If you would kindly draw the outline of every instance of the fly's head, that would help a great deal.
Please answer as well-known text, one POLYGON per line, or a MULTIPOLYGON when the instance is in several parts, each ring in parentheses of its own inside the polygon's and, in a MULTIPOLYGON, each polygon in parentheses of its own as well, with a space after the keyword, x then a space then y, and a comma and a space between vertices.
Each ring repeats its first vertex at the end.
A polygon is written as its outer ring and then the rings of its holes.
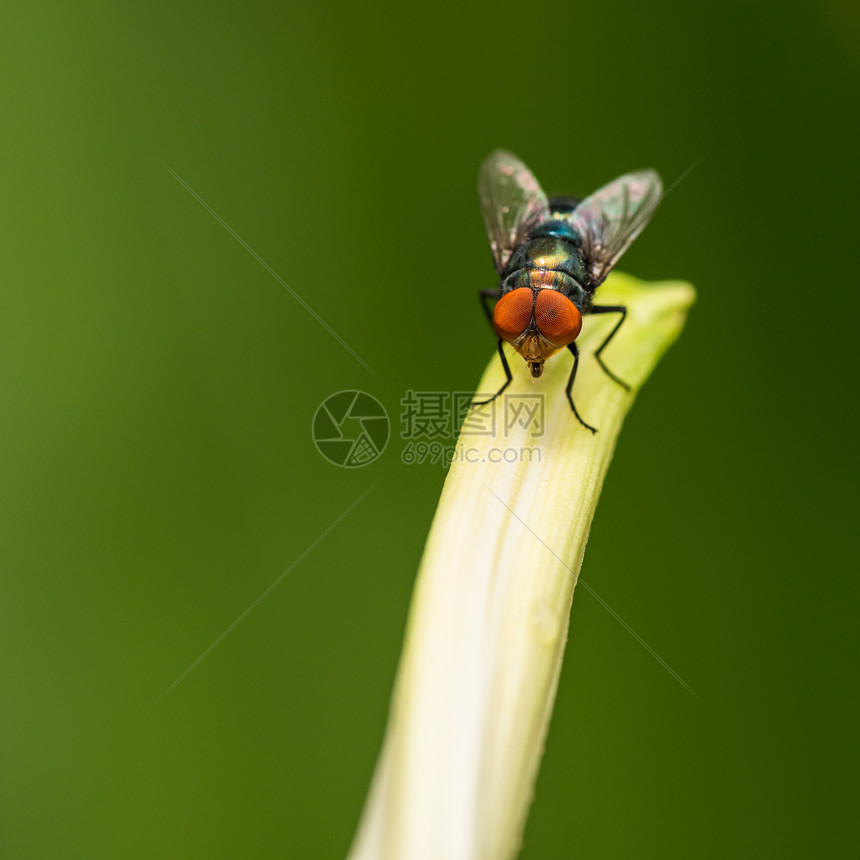
POLYGON ((551 356, 574 341, 580 333, 582 320, 580 312, 568 297, 553 289, 536 289, 522 287, 505 294, 496 304, 493 315, 493 325, 498 337, 513 346, 528 364, 532 378, 538 378, 542 375, 544 362, 551 356))

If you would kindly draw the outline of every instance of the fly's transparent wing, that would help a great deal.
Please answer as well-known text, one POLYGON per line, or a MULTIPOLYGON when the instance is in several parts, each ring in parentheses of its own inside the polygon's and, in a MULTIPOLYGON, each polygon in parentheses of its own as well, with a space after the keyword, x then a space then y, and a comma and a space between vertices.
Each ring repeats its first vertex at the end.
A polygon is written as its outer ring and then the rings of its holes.
POLYGON ((479 172, 478 189, 482 214, 498 273, 503 271, 513 250, 522 240, 529 227, 549 215, 548 199, 533 175, 524 163, 511 153, 497 149, 484 161, 479 172))
POLYGON ((570 216, 570 223, 580 236, 582 247, 588 262, 593 286, 598 286, 604 280, 620 257, 648 223, 662 195, 662 182, 655 170, 645 170, 625 175, 606 185, 582 201, 570 216))

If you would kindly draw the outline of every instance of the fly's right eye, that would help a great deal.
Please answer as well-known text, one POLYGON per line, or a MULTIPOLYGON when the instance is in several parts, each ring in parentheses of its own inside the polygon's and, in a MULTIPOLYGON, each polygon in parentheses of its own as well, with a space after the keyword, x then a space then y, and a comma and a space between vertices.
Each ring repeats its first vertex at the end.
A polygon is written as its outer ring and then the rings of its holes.
POLYGON ((521 287, 506 294, 496 303, 493 315, 493 327, 500 338, 507 342, 513 342, 522 335, 532 320, 534 297, 533 291, 527 287, 521 287))
POLYGON ((567 346, 577 338, 581 330, 582 324, 581 314, 571 300, 564 295, 556 291, 545 289, 538 293, 535 305, 535 321, 540 332, 549 341, 559 347, 567 346))

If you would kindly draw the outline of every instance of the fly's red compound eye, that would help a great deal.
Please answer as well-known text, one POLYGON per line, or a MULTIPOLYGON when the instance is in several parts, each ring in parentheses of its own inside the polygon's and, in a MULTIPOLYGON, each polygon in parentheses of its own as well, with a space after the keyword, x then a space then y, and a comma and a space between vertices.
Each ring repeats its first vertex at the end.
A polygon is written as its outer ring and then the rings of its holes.
POLYGON ((496 304, 493 314, 493 327, 500 338, 507 342, 512 342, 521 336, 531 322, 533 303, 533 292, 528 286, 514 290, 504 295, 496 304))
POLYGON ((534 310, 537 327, 545 338, 557 346, 566 346, 574 341, 579 334, 582 326, 582 320, 580 312, 569 298, 555 290, 543 289, 538 293, 534 310))

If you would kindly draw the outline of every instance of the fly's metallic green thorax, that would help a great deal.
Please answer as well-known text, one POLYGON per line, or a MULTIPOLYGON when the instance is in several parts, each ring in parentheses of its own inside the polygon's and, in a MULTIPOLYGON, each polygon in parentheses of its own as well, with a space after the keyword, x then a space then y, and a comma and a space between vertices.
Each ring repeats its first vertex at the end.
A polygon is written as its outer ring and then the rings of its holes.
POLYGON ((552 237, 534 237, 519 247, 512 255, 508 265, 508 273, 513 272, 519 269, 541 269, 561 272, 569 276, 584 287, 588 281, 587 269, 581 251, 569 241, 552 237))
POLYGON ((569 274, 564 271, 538 267, 522 267, 505 276, 500 283, 500 297, 520 287, 527 287, 535 291, 546 289, 556 290, 571 299, 581 312, 590 306, 591 295, 569 274))
POLYGON ((591 305, 591 292, 588 288, 589 279, 585 258, 578 244, 578 237, 567 220, 560 218, 542 222, 529 232, 528 237, 511 255, 500 283, 501 295, 519 287, 545 288, 558 290, 571 299, 581 312, 586 311, 591 305))

